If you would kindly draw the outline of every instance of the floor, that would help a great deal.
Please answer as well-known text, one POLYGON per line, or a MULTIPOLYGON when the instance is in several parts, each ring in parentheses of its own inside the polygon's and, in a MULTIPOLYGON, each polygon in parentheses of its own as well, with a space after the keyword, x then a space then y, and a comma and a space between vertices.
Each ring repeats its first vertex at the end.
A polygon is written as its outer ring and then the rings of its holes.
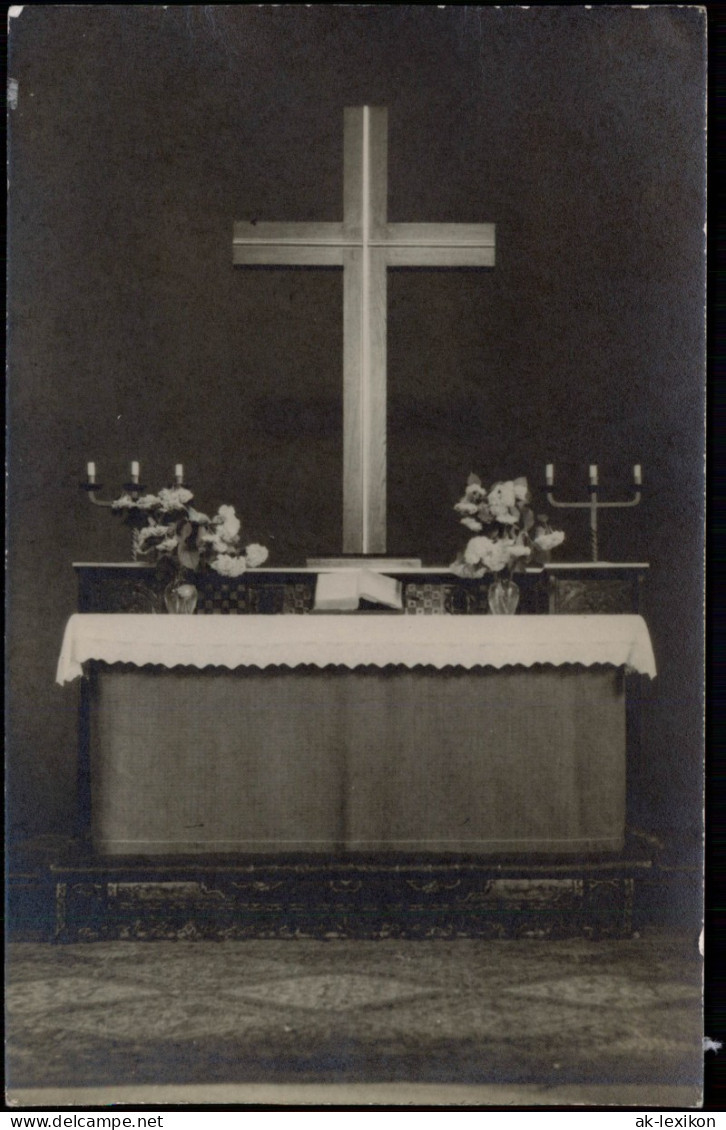
POLYGON ((545 1105, 561 1103, 676 1107, 698 1105, 702 1064, 701 965, 696 939, 668 930, 652 930, 630 940, 400 941, 298 940, 107 942, 55 946, 44 943, 14 943, 7 957, 7 1101, 14 1105, 89 1105, 93 1102, 362 1102, 545 1105))

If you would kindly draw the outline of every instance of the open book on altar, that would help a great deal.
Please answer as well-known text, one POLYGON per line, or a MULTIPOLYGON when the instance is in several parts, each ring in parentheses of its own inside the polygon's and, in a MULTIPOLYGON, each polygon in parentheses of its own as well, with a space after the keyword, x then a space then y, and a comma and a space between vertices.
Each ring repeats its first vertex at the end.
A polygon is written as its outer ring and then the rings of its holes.
POLYGON ((340 572, 320 573, 317 579, 314 607, 314 611, 349 611, 359 609, 361 600, 384 606, 391 609, 402 610, 402 583, 390 577, 367 570, 341 570, 340 572))

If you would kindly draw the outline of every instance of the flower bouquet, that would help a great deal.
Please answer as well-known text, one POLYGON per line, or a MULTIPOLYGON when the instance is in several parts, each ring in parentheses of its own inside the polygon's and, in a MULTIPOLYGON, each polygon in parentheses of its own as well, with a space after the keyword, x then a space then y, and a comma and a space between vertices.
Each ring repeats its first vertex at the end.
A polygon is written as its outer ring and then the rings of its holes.
POLYGON ((159 490, 158 494, 132 495, 126 492, 112 503, 112 510, 122 515, 124 522, 133 529, 132 548, 134 560, 144 559, 157 566, 157 577, 168 582, 164 593, 168 611, 193 612, 196 606, 197 592, 192 580, 196 574, 208 568, 223 576, 238 577, 247 569, 260 567, 268 558, 268 549, 254 542, 240 550, 241 523, 232 506, 222 505, 212 518, 191 506, 193 495, 186 487, 176 486, 159 490))
POLYGON ((535 514, 531 506, 531 497, 526 478, 521 477, 503 482, 496 482, 487 491, 478 475, 471 473, 468 479, 464 495, 454 507, 463 525, 475 534, 450 567, 453 572, 462 577, 479 578, 490 572, 497 576, 487 595, 491 612, 515 612, 519 599, 519 590, 512 580, 515 573, 523 571, 528 563, 543 563, 549 559, 552 549, 564 542, 564 532, 551 529, 546 516, 535 514))

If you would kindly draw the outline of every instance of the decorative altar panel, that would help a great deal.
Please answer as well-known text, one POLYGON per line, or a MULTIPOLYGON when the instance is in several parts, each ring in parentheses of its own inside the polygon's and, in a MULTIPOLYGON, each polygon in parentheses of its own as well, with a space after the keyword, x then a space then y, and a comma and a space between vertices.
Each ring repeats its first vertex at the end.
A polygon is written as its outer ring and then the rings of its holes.
MULTIPOLYGON (((529 568, 517 576, 520 589, 519 614, 553 613, 564 614, 637 614, 641 612, 641 589, 647 563, 611 564, 574 563, 562 564, 552 563, 543 568, 529 568)), ((196 615, 302 614, 313 611, 318 568, 248 570, 237 578, 223 577, 212 571, 200 574, 196 580, 199 593, 196 615)), ((75 564, 79 585, 78 611, 84 614, 165 612, 163 593, 165 584, 153 568, 137 562, 121 564, 75 564)), ((420 568, 384 571, 402 582, 404 612, 411 614, 487 614, 487 596, 490 579, 461 578, 442 568, 420 568)))

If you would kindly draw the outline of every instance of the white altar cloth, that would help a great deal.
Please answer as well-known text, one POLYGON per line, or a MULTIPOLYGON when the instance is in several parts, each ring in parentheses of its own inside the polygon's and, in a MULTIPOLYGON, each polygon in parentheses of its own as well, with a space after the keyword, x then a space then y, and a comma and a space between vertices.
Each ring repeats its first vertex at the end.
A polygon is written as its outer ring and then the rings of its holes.
POLYGON ((642 617, 634 615, 515 616, 416 616, 354 613, 345 615, 255 615, 203 616, 130 614, 73 614, 66 627, 55 679, 61 685, 83 674, 82 663, 93 660, 116 664, 227 668, 312 665, 320 668, 330 665, 347 667, 399 665, 465 668, 576 664, 584 666, 609 665, 655 677, 656 666, 648 630, 642 617))

